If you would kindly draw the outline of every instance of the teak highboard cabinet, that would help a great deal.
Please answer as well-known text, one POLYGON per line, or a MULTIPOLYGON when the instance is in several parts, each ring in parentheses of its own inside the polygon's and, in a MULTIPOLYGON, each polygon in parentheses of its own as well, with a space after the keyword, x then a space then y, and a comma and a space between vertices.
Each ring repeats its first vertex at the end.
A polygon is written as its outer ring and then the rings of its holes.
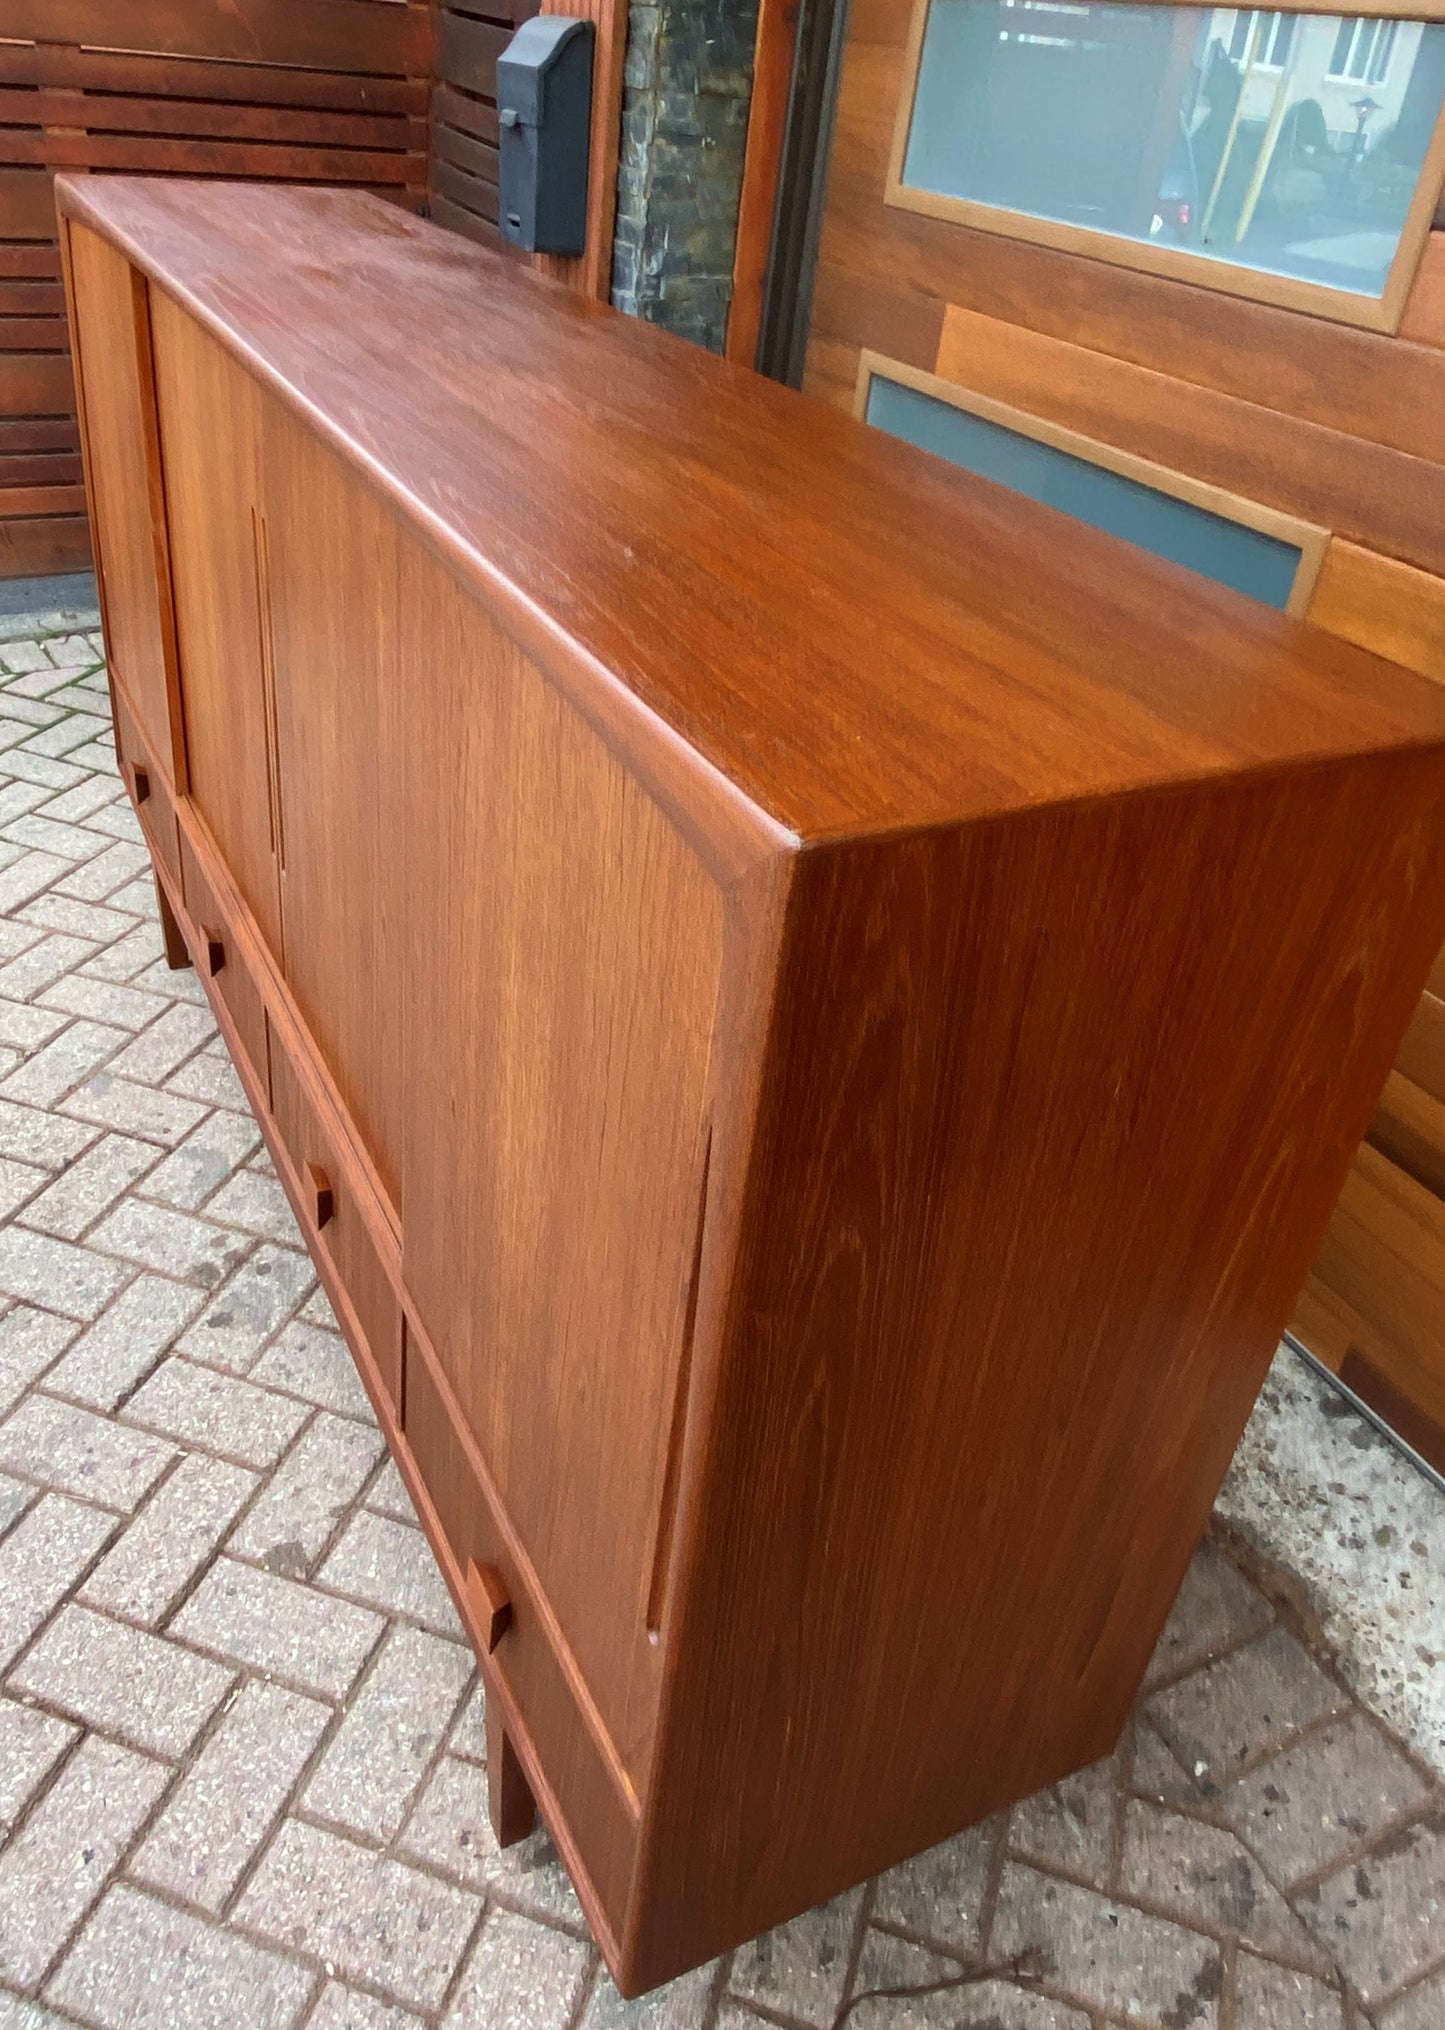
POLYGON ((1445 690, 991 486, 362 195, 123 179, 59 184, 120 761, 153 854, 174 961, 193 957, 422 1519, 479 1650, 488 1693, 491 1805, 503 1839, 527 1827, 535 1795, 622 1989, 640 1991, 943 1837, 1111 1748, 1445 927, 1445 690))

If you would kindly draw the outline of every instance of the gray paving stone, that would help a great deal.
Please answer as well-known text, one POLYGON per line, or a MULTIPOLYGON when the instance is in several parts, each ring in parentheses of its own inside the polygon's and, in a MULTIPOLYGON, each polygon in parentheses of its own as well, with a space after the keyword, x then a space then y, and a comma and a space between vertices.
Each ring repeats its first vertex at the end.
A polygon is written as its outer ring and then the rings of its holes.
POLYGON ((159 1084, 216 1033, 216 1025, 209 1008, 173 1002, 117 1056, 113 1066, 116 1074, 150 1084, 159 1084))
POLYGON ((220 1188, 206 1206, 207 1216, 235 1225, 282 1244, 295 1245, 299 1238, 299 1229, 283 1188, 278 1180, 248 1168, 237 1172, 220 1188))
POLYGON ((76 787, 50 799, 44 806, 46 813, 66 822, 81 822, 90 818, 104 806, 114 803, 124 794, 117 779, 108 775, 90 778, 76 787))
POLYGON ((383 1609, 416 1620, 437 1633, 461 1639, 462 1627, 448 1590, 427 1541, 420 1531, 362 1510, 353 1519, 317 1575, 318 1584, 383 1609))
MULTIPOLYGON (((293 1820, 287 1821, 261 1859, 236 1908, 237 1922, 320 1957, 343 1977, 375 1985, 399 2001, 425 2010, 439 2006, 481 1911, 480 1899, 325 1831, 293 1820)), ((528 1971, 533 1983, 543 1976, 540 1964, 528 1971)))
POLYGON ((172 1623, 172 1631, 184 1640, 332 1699, 342 1698, 349 1691, 383 1627, 380 1617, 364 1609, 327 1596, 224 1556, 213 1565, 172 1623))
POLYGON ((979 1969, 944 1957, 894 1935, 870 1928, 865 1935, 851 1997, 850 2030, 950 2030, 1090 2030, 1089 2019, 1071 2006, 1043 1996, 1026 1985, 1002 1978, 978 1979, 979 1969), (918 1988, 963 1977, 967 1984, 913 1997, 884 1994, 861 2000, 871 1990, 918 1988))
POLYGON ((4 1535, 19 1518, 26 1508, 38 1495, 38 1489, 0 1472, 0 1536, 4 1535))
POLYGON ((1328 1972, 1328 1959, 1251 1856, 1231 1832, 1135 1799, 1128 1806, 1120 1887, 1123 1895, 1168 1911, 1199 1928, 1237 1936, 1269 1955, 1310 1971, 1328 1972))
POLYGON ((125 1040, 125 1031, 104 1023, 74 1020, 50 1042, 29 1056, 22 1066, 0 1082, 0 1097, 23 1104, 48 1108, 102 1065, 125 1040))
POLYGON ((1010 1851, 1018 1857, 1099 1883, 1105 1879, 1109 1862, 1119 1770, 1113 1756, 1043 1790, 1014 1809, 1008 1831, 1010 1851))
POLYGON ((1042 1951, 1047 1982, 1080 2006, 1111 2010, 1153 2030, 1215 2030, 1223 1971, 1219 1948, 1212 1940, 1092 1891, 1012 1863, 1005 1867, 989 1951, 992 1957, 1006 1960, 1032 1950, 1042 1951))
POLYGON ((204 1219, 157 1204, 134 1198, 124 1200, 90 1236, 91 1247, 121 1256, 175 1278, 214 1288, 242 1261, 251 1244, 246 1238, 204 1219))
POLYGON ((0 1975, 24 1987, 36 1983, 101 1890, 110 1871, 171 1776, 165 1767, 108 1742, 89 1738, 81 1743, 50 1790, 0 1856, 0 1975))
POLYGON ((419 1526, 416 1511, 394 1460, 388 1456, 365 1494, 364 1506, 373 1511, 414 1526, 419 1526))
POLYGON ((306 2030, 422 2030, 421 2019, 399 2007, 386 2004, 335 1982, 329 1982, 312 2014, 307 2020, 306 2030))
POLYGON ((399 1828, 474 1669, 470 1653, 458 1645, 407 1627, 393 1628, 303 1794, 304 1809, 385 1843, 399 1828))
POLYGON ((112 1409, 157 1362, 204 1300, 201 1291, 159 1275, 143 1273, 127 1286, 94 1323, 87 1328, 49 1374, 46 1387, 99 1409, 112 1409))
POLYGON ((88 1247, 80 1247, 13 1226, 0 1229, 0 1291, 83 1321, 94 1318, 131 1274, 123 1265, 88 1247))
MULTIPOLYGON (((315 1273, 307 1255, 294 1250, 262 1245, 211 1298, 205 1309, 178 1342, 181 1350, 194 1358, 231 1371, 245 1373, 251 1369, 266 1342, 291 1313, 315 1281, 315 1273)), ((293 1369, 288 1365, 273 1373, 273 1382, 284 1386, 293 1369)))
POLYGON ((230 1931, 174 1909, 124 1884, 111 1889, 50 1984, 46 1998, 107 2030, 251 2030, 294 2030, 316 1984, 313 1973, 278 1953, 257 1946, 230 1931))
POLYGON ((24 905, 20 913, 23 921, 61 934, 77 936, 98 944, 107 942, 124 935, 133 927, 134 918, 103 906, 83 903, 61 896, 53 888, 24 905))
POLYGON ((28 1051, 36 1049, 51 1039, 66 1024, 66 1013, 18 1001, 0 1000, 0 1043, 28 1051))
POLYGON ((1221 1795, 1220 1808, 1277 1879, 1289 1884, 1318 1872, 1360 1841, 1369 1839, 1425 1799, 1426 1787, 1415 1771, 1363 1714, 1355 1712, 1259 1766, 1221 1795))
MULTIPOLYGON (((158 923, 142 922, 115 944, 100 948, 72 977, 77 980, 117 983, 130 983, 151 966, 163 965, 163 944, 158 923)), ((152 985, 158 1004, 163 1007, 172 997, 152 985)), ((149 1000, 149 995, 138 993, 137 998, 149 1000)), ((143 1026, 143 1022, 136 1022, 135 1027, 143 1026)))
MULTIPOLYGON (((38 999, 44 1008, 60 1010, 113 1025, 125 1032, 141 1030, 165 1011, 169 1004, 159 996, 143 993, 109 978, 93 977, 89 971, 66 974, 45 989, 38 999)), ((151 956, 147 939, 147 956, 151 956)))
POLYGON ((232 1537, 230 1548, 289 1578, 302 1578, 310 1573, 385 1446, 379 1430, 321 1410, 287 1453, 263 1493, 232 1537))
POLYGON ((474 1765, 446 1756, 436 1765, 398 1843, 399 1850, 436 1868, 471 1887, 497 1891, 511 1904, 540 1918, 585 1929, 585 1921, 571 1883, 546 1832, 539 1828, 523 1841, 499 1850, 487 1811, 486 1774, 474 1765))
POLYGON ((17 1304, 0 1319, 0 1417, 6 1415, 33 1381, 52 1366, 79 1329, 75 1323, 27 1305, 17 1304))
POLYGON ((342 1336, 294 1320, 285 1328, 252 1371, 253 1378, 327 1408, 371 1422, 375 1420, 370 1404, 342 1336))
POLYGON ((73 2019, 63 2019, 40 2004, 0 1990, 0 2030, 73 2030, 73 2019))
POLYGON ((722 1961, 714 1961, 634 2001, 623 2000, 604 1966, 598 1968, 578 2030, 702 2030, 711 2018, 713 1997, 724 1971, 722 1961))
POLYGON ((584 1944, 504 1909, 494 1909, 488 1917, 453 2002, 444 2019, 444 2030, 565 2030, 579 2001, 592 1966, 592 1954, 584 1944))
POLYGON ((1427 1817, 1392 1836, 1360 1862, 1341 1870, 1298 1898, 1298 1904, 1368 2004, 1426 1973, 1445 1955, 1445 1810, 1437 1808, 1427 1817))
POLYGON ((209 1107, 221 1107, 244 1113, 250 1112, 242 1083, 229 1061, 201 1053, 179 1069, 166 1083, 166 1093, 200 1102, 209 1107))
POLYGON ((37 1109, 0 1100, 0 1155, 53 1171, 60 1170, 96 1139, 96 1129, 37 1109))
POLYGON ((1133 1792, 1157 1802, 1197 1808, 1204 1803, 1206 1794, 1143 1716, 1135 1714, 1134 1745, 1130 1781, 1133 1792))
POLYGON ((132 1397, 121 1414, 127 1420, 261 1469, 275 1464, 310 1414, 305 1406, 258 1387, 244 1379, 199 1366, 176 1354, 166 1359, 132 1397))
POLYGON ((217 1914, 264 1839, 333 1716, 330 1707, 276 1685, 250 1680, 239 1689, 136 1856, 129 1872, 143 1881, 217 1914))
POLYGON ((30 1201, 35 1199, 49 1183, 51 1172, 41 1168, 16 1162, 12 1159, 0 1158, 0 1221, 8 1220, 30 1201))
POLYGON ((73 1603, 64 1607, 12 1674, 10 1685, 40 1698, 99 1731, 112 1734, 154 1755, 173 1758, 184 1754, 231 1684, 231 1670, 166 1639, 113 1620, 73 1603))
POLYGON ((1202 1767, 1216 1783, 1227 1781, 1316 1719, 1346 1704, 1345 1695, 1291 1635, 1277 1626, 1260 1639, 1155 1696, 1147 1703, 1147 1714, 1187 1768, 1199 1775, 1202 1767))
MULTIPOLYGON (((72 713, 39 730, 24 743, 26 752, 53 759, 70 758, 78 765, 93 767, 103 765, 100 755, 92 757, 88 751, 89 745, 97 739, 105 722, 94 716, 72 713), (85 760, 81 759, 81 752, 85 750, 85 760)), ((11 710, 17 701, 11 700, 11 710)))
POLYGON ((91 957, 95 950, 94 942, 57 933, 44 935, 38 927, 34 927, 27 949, 0 967, 0 997, 15 1001, 28 1001, 91 957))
POLYGON ((57 892, 76 900, 102 902, 138 878, 149 879, 149 857, 142 846, 115 840, 57 884, 57 892))
POLYGON ((0 872, 0 912, 7 913, 20 908, 27 900, 40 892, 67 871, 70 863, 56 856, 39 852, 28 852, 0 872))
POLYGON ((257 1476, 243 1467, 196 1453, 185 1457, 137 1515, 84 1584, 78 1597, 87 1604, 104 1608, 142 1625, 153 1626, 162 1620, 212 1552, 257 1484, 257 1476))
POLYGON ((28 849, 51 853, 58 857, 77 862, 88 860, 101 850, 101 843, 94 834, 78 826, 32 812, 16 818, 5 825, 0 837, 28 849))
POLYGON ((981 1908, 990 1865, 1002 1828, 999 1819, 990 1819, 884 1873, 878 1878, 874 1913, 879 1920, 894 1923, 966 1952, 979 1950, 981 1908))
POLYGON ((7 776, 38 784, 51 791, 63 791, 85 780, 85 770, 68 763, 28 753, 18 746, 10 748, 5 755, 5 772, 7 776))
POLYGON ((26 673, 47 672, 54 667, 37 640, 22 639, 9 644, 0 653, 0 666, 9 674, 18 676, 26 673))
POLYGON ((1270 1963, 1247 1952, 1239 1953, 1234 1980, 1234 2030, 1345 2030, 1344 1999, 1339 1989, 1302 1973, 1270 1963))
POLYGON ((180 1142, 202 1119, 206 1108, 176 1093, 156 1090, 102 1071, 63 1103, 63 1112, 77 1119, 128 1133, 171 1147, 180 1142))
POLYGON ((260 1134, 251 1120, 231 1113, 215 1113, 206 1120, 158 1165, 145 1182, 144 1194, 184 1210, 195 1210, 260 1144, 260 1134))
POLYGON ((111 1535, 116 1520, 100 1511, 49 1493, 43 1497, 0 1543, 0 1670, 11 1663, 68 1593, 111 1535))
POLYGON ((730 1991, 740 1998, 827 2030, 843 2000, 862 1906, 862 1891, 857 1889, 816 1908, 748 1943, 735 1954, 729 1979, 730 1991))
POLYGON ((143 838, 139 822, 126 797, 123 795, 97 811, 90 821, 93 828, 101 830, 114 837, 139 841, 143 838))
POLYGON ((124 1428, 79 1407, 32 1394, 0 1426, 0 1464, 18 1475, 127 1513, 136 1508, 174 1455, 174 1448, 150 1434, 124 1428))
POLYGON ((448 1744, 449 1753, 477 1762, 486 1763, 485 1713, 485 1689, 482 1681, 478 1678, 454 1725, 448 1744))
POLYGON ((158 1160, 154 1145, 118 1135, 104 1136, 48 1185, 26 1209, 25 1224, 61 1239, 76 1240, 158 1160))
POLYGON ((11 1828, 26 1804, 65 1750, 77 1737, 77 1728, 39 1710, 8 1698, 0 1698, 0 1840, 11 1828))
POLYGON ((298 1315, 306 1322, 336 1334, 340 1329, 336 1316, 324 1289, 318 1284, 298 1315))

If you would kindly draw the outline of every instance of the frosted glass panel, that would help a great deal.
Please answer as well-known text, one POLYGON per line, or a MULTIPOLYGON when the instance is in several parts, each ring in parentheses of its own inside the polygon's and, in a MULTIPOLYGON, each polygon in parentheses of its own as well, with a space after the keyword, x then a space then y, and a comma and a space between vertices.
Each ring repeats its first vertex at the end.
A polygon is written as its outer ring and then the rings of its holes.
POLYGON ((1445 24, 1241 10, 1043 0, 930 0, 903 174, 906 186, 1371 297, 1381 296, 1445 97, 1445 24))
POLYGON ((1136 544, 1281 610, 1286 609, 1302 554, 1299 547, 1095 465, 1082 458, 962 410, 943 400, 874 374, 865 411, 869 423, 968 470, 1136 544))

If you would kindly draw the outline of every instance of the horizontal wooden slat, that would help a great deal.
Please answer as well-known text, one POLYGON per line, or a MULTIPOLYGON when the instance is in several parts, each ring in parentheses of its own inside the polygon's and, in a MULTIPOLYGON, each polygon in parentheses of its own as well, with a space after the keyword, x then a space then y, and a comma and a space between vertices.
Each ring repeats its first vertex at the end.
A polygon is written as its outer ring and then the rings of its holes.
POLYGON ((48 244, 37 242, 21 244, 0 244, 0 279, 21 278, 58 281, 60 274, 60 260, 58 248, 54 241, 48 244))
POLYGON ((196 0, 128 0, 123 9, 113 0, 5 0, 4 32, 16 40, 61 42, 170 55, 307 67, 330 71, 422 76, 429 66, 430 38, 426 10, 387 0, 228 0, 226 5, 199 5, 196 0))
POLYGON ((56 224, 51 180, 45 171, 27 168, 0 168, 0 240, 54 240, 56 224))
POLYGON ((0 514, 29 517, 84 513, 86 504, 83 484, 14 487, 0 490, 0 514))
POLYGON ((434 158, 489 184, 496 185, 498 181, 498 147, 443 125, 436 125, 431 132, 434 158))
POLYGON ((1391 1074, 1367 1137, 1369 1143, 1439 1198, 1445 1199, 1445 1103, 1397 1072, 1391 1074))
POLYGON ((88 134, 127 133, 237 139, 298 144, 309 147, 332 146, 402 151, 425 144, 422 121, 403 115, 341 112, 283 106, 220 104, 200 99, 175 99, 91 93, 81 97, 50 91, 39 92, 0 88, 0 125, 21 123, 83 127, 88 134))
POLYGON ((65 316, 64 292, 61 283, 41 280, 5 279, 0 275, 0 317, 65 316))
POLYGON ((425 116, 428 92, 426 79, 299 70, 264 64, 226 63, 57 45, 0 44, 0 80, 7 84, 68 88, 145 97, 172 96, 210 102, 360 111, 372 114, 425 116))
POLYGON ((447 228, 494 249, 500 244, 497 224, 459 204, 455 204, 433 186, 430 196, 429 208, 432 219, 447 228))
POLYGON ((1445 683, 1445 579, 1337 539, 1329 545, 1307 616, 1310 622, 1445 683))
POLYGON ((498 214, 498 194, 496 186, 453 168, 450 164, 433 159, 430 172, 430 185, 432 192, 495 225, 498 214))
POLYGON ((0 448, 0 488, 78 484, 83 482, 82 464, 78 452, 65 450, 8 453, 0 448))
POLYGON ((67 327, 63 317, 34 318, 0 315, 0 351, 50 352, 65 351, 68 347, 67 327))
POLYGON ((1445 1104, 1445 1001, 1428 991, 1421 998, 1396 1061, 1396 1070, 1445 1104))
POLYGON ((432 107, 432 127, 442 124, 475 137, 495 143, 498 138, 497 114, 494 99, 481 99, 439 81, 434 91, 432 107))
POLYGON ((510 40, 510 30, 453 14, 440 15, 436 74, 437 78, 474 92, 494 96, 497 58, 510 40))
POLYGON ((0 160, 44 161, 50 169, 81 168, 208 176, 213 175, 343 183, 376 183, 404 181, 406 154, 267 145, 263 143, 210 139, 94 134, 29 134, 13 129, 0 131, 0 160))
POLYGON ((946 379, 1199 479, 1324 526, 1349 539, 1405 558, 1427 569, 1445 572, 1445 518, 1440 511, 1445 475, 1431 462, 1193 384, 950 304, 945 316, 936 370, 946 379))
POLYGON ((72 414, 75 408, 74 382, 69 356, 65 354, 0 354, 0 415, 21 416, 50 416, 72 414))
POLYGON ((79 450, 78 420, 72 415, 46 417, 0 416, 0 455, 40 453, 73 453, 79 450))
POLYGON ((0 518, 0 579, 83 570, 91 564, 91 551, 88 520, 84 515, 37 518, 0 518))

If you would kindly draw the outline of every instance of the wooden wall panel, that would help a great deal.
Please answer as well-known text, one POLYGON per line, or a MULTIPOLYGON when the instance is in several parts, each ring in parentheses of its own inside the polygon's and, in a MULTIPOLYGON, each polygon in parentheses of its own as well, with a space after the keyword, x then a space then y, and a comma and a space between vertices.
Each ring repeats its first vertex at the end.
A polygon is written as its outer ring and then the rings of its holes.
POLYGON ((1445 231, 1437 230, 1430 236, 1414 286, 1407 301, 1401 327, 1401 337, 1445 350, 1445 231))
POLYGON ((53 462, 24 481, 0 475, 0 576, 83 568, 91 556, 86 516, 68 492, 37 506, 18 491, 24 485, 68 487, 77 442, 65 323, 56 300, 25 294, 26 287, 58 283, 52 174, 62 168, 358 184, 419 210, 426 196, 426 120, 433 35, 429 0, 7 0, 0 44, 0 419, 58 424, 64 434, 36 454, 53 462))
POLYGON ((469 238, 494 247, 498 245, 496 62, 517 24, 539 11, 537 0, 439 0, 434 68, 435 84, 431 102, 427 172, 428 207, 432 218, 469 238))
POLYGON ((579 257, 538 255, 537 266, 597 301, 610 301, 612 255, 628 11, 626 0, 541 0, 540 12, 572 15, 593 21, 596 35, 589 159, 589 179, 584 251, 579 257))

